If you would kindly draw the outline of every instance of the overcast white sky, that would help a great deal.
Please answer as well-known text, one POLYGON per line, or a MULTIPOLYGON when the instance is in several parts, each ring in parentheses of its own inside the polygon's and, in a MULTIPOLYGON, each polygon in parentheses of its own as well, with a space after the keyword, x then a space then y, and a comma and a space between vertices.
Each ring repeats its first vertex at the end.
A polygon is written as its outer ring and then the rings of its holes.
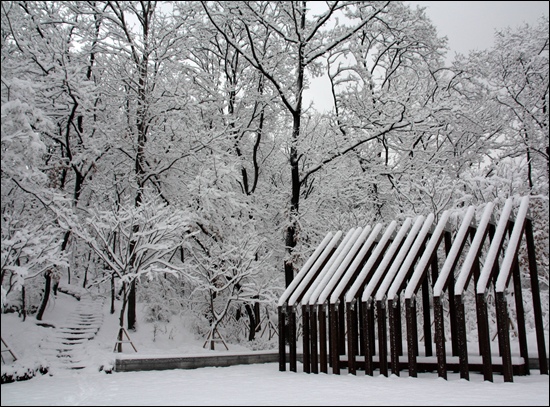
MULTIPOLYGON (((549 15, 549 1, 405 1, 414 7, 418 5, 426 8, 426 13, 437 28, 440 36, 447 36, 450 49, 447 60, 449 63, 453 60, 455 53, 467 54, 471 50, 482 50, 490 48, 493 44, 495 30, 507 27, 515 28, 524 24, 536 25, 540 17, 549 15)), ((308 106, 310 101, 314 99, 314 107, 320 110, 328 110, 333 107, 330 98, 330 88, 326 76, 312 80, 311 87, 305 94, 305 105, 308 106)))
POLYGON ((411 5, 425 7, 427 14, 438 29, 440 36, 447 36, 451 50, 451 58, 457 52, 465 54, 474 49, 481 50, 492 47, 495 29, 501 29, 507 27, 515 28, 525 23, 536 25, 540 17, 549 15, 549 1, 407 1, 411 5))

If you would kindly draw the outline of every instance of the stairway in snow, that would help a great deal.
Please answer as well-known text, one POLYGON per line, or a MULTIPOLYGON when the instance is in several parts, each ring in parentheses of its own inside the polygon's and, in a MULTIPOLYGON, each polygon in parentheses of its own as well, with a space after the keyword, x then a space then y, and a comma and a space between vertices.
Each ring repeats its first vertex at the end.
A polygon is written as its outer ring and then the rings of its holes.
POLYGON ((86 350, 86 343, 95 337, 103 322, 103 303, 104 299, 100 297, 94 299, 89 293, 82 296, 75 309, 68 317, 66 323, 56 328, 54 333, 47 338, 40 346, 50 368, 57 368, 80 369, 85 368, 87 355, 86 350))

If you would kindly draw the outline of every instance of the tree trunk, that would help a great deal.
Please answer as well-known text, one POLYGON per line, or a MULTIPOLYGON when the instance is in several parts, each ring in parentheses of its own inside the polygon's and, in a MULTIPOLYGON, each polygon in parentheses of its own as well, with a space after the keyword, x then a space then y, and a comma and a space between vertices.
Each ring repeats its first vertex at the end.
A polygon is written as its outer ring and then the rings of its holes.
POLYGON ((119 317, 119 328, 117 336, 118 341, 117 346, 117 352, 121 353, 122 351, 122 342, 123 338, 122 334, 122 330, 124 323, 124 314, 126 310, 127 300, 128 300, 127 291, 127 283, 123 283, 122 289, 123 291, 123 300, 121 309, 119 317))
POLYGON ((245 307, 247 314, 249 318, 249 331, 248 340, 252 342, 255 338, 255 332, 256 320, 254 312, 252 308, 249 304, 246 304, 245 307))
POLYGON ((130 284, 130 290, 128 296, 128 308, 127 313, 128 325, 128 329, 135 331, 136 329, 136 280, 134 279, 130 284))
POLYGON ((45 274, 45 281, 44 296, 36 318, 37 320, 41 321, 47 305, 49 299, 51 287, 51 274, 48 270, 45 274))
POLYGON ((23 284, 21 291, 21 295, 22 305, 21 314, 24 322, 26 319, 27 312, 26 309, 26 292, 25 287, 23 284))
POLYGON ((110 314, 114 314, 115 312, 115 281, 114 272, 111 277, 111 301, 110 314))

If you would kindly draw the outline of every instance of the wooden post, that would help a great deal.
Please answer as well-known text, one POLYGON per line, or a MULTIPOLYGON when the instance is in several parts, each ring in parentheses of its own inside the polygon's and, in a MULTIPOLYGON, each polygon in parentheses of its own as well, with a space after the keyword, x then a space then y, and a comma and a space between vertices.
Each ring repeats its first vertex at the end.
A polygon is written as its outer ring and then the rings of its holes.
POLYGON ((348 373, 356 375, 356 358, 357 348, 356 344, 357 332, 357 315, 356 302, 355 300, 352 302, 347 304, 346 311, 348 330, 347 342, 348 348, 348 373))
POLYGON ((542 312, 537 266, 536 259, 535 245, 533 231, 533 227, 531 219, 527 216, 525 224, 525 233, 527 245, 529 264, 530 278, 534 312, 539 364, 540 374, 548 375, 548 363, 544 333, 544 326, 542 312))
MULTIPOLYGON (((423 323, 423 327, 425 354, 427 356, 433 356, 432 337, 431 326, 430 303, 430 282, 429 275, 426 271, 422 285, 423 313, 424 320, 423 323)), ((431 264, 431 275, 436 278, 431 277, 434 284, 437 279, 438 270, 437 253, 437 247, 432 255, 431 264)))
POLYGON ((379 356, 380 374, 381 374, 387 377, 388 375, 387 350, 387 344, 386 321, 386 309, 384 301, 377 301, 376 305, 377 307, 378 336, 379 346, 379 356))
POLYGON ((329 304, 330 326, 330 333, 331 342, 330 346, 331 350, 332 368, 333 374, 340 374, 340 368, 339 361, 340 357, 339 346, 339 317, 338 304, 329 304))
MULTIPOLYGON (((395 303, 394 305, 394 300, 390 299, 388 301, 389 329, 390 331, 390 348, 391 370, 393 375, 400 376, 399 362, 400 350, 398 345, 399 337, 398 332, 401 327, 397 325, 396 320, 396 313, 400 311, 398 310, 395 303)), ((399 297, 395 302, 396 304, 399 300, 399 297)))
POLYGON ((493 382, 493 373, 491 355, 490 335, 488 321, 487 304, 485 298, 485 293, 477 294, 476 305, 478 332, 480 348, 483 364, 483 370, 484 380, 493 382))
POLYGON ((447 380, 446 356, 445 343, 445 335, 443 313, 443 307, 441 302, 441 298, 439 296, 434 298, 434 312, 435 334, 436 351, 437 359, 437 364, 438 376, 447 380))
POLYGON ((367 304, 367 302, 363 302, 363 307, 365 310, 365 322, 364 320, 366 334, 363 339, 364 344, 365 348, 365 374, 371 376, 373 375, 374 368, 373 365, 373 359, 375 344, 374 329, 374 309, 371 304, 367 304))
POLYGON ((278 315, 279 347, 279 371, 286 371, 286 339, 285 335, 286 331, 285 326, 285 315, 283 310, 283 306, 278 306, 278 315))
POLYGON ((502 357, 502 362, 504 381, 507 382, 513 382, 513 375, 511 359, 511 355, 509 334, 508 313, 505 295, 505 292, 497 292, 496 297, 496 305, 497 319, 499 343, 501 343, 502 357))
POLYGON ((346 323, 345 308, 343 298, 341 298, 336 308, 338 312, 338 325, 337 323, 338 329, 338 351, 339 355, 346 355, 346 323))
POLYGON ((328 373, 327 348, 327 343, 326 312, 323 305, 318 305, 319 325, 319 349, 320 357, 319 355, 320 372, 324 373, 328 373))
POLYGON ((18 359, 15 354, 4 340, 4 339, 0 337, 1 343, 3 348, 1 350, 1 362, 6 365, 6 361, 4 357, 4 353, 9 353, 12 359, 12 363, 16 361, 18 359))
POLYGON ((461 295, 455 295, 455 302, 457 321, 457 340, 459 361, 460 377, 463 379, 469 380, 468 352, 467 345, 466 325, 465 316, 464 306, 461 295))
POLYGON ((288 333, 289 339, 288 337, 289 345, 289 370, 293 372, 297 372, 297 354, 296 343, 297 339, 296 334, 296 313, 292 307, 288 307, 288 333))
POLYGON ((317 323, 317 311, 315 306, 310 306, 310 326, 311 348, 311 372, 316 374, 319 372, 318 365, 318 346, 317 323))
POLYGON ((363 305, 365 305, 358 299, 356 299, 357 311, 357 318, 359 326, 359 332, 357 338, 356 345, 358 348, 358 354, 364 356, 365 354, 364 340, 363 339, 366 334, 365 323, 366 314, 366 310, 363 305))
POLYGON ((113 352, 117 351, 118 353, 122 352, 122 344, 125 343, 130 343, 135 352, 137 352, 136 348, 132 342, 128 334, 128 333, 124 327, 120 326, 119 331, 117 335, 117 340, 114 347, 113 352), (124 336, 126 336, 126 339, 124 339, 124 336))
POLYGON ((520 272, 517 254, 512 268, 514 288, 514 296, 515 300, 517 324, 520 355, 525 360, 525 374, 528 375, 530 374, 528 359, 528 350, 526 329, 524 311, 520 272))
POLYGON ((397 354, 402 357, 403 353, 403 347, 402 340, 403 342, 402 333, 402 329, 401 306, 401 301, 400 296, 398 291, 398 296, 396 301, 394 301, 393 306, 394 310, 395 310, 394 314, 395 338, 395 344, 397 348, 397 354))
POLYGON ((311 372, 310 355, 310 336, 309 305, 302 305, 302 320, 303 332, 302 336, 303 352, 303 370, 306 374, 311 372))
POLYGON ((414 349, 414 344, 416 341, 416 334, 417 330, 415 302, 414 295, 413 298, 407 298, 405 301, 406 316, 407 334, 408 365, 410 377, 417 377, 417 362, 416 355, 414 349))

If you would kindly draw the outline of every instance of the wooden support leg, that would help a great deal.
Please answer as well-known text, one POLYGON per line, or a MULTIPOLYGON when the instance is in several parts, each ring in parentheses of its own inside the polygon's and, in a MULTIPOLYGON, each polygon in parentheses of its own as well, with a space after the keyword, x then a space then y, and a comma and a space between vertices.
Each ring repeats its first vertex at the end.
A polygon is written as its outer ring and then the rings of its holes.
POLYGON ((398 343, 399 339, 398 330, 400 331, 400 325, 398 328, 396 321, 397 318, 396 315, 398 311, 396 306, 394 306, 394 301, 390 299, 388 302, 389 328, 390 332, 390 351, 391 367, 392 373, 398 376, 400 375, 399 362, 399 357, 400 355, 398 343))
POLYGON ((278 320, 279 342, 279 371, 286 371, 286 342, 285 331, 286 333, 285 324, 285 315, 283 311, 283 307, 279 305, 278 310, 278 320))
POLYGON ((315 307, 311 307, 310 312, 310 325, 311 347, 311 372, 316 374, 319 372, 318 365, 318 346, 317 323, 317 313, 315 307))
POLYGON ((460 377, 463 379, 469 380, 468 352, 467 346, 466 325, 465 316, 464 305, 460 294, 455 297, 455 302, 457 321, 457 331, 458 339, 457 343, 458 345, 460 377))
POLYGON ((526 329, 524 311, 520 272, 518 259, 516 258, 515 264, 513 268, 514 296, 515 300, 517 324, 520 355, 525 360, 525 374, 528 375, 530 374, 528 359, 528 350, 526 329))
POLYGON ((537 266, 536 259, 535 245, 533 233, 533 228, 531 219, 527 218, 525 224, 525 234, 527 245, 529 263, 530 277, 535 323, 540 374, 548 375, 548 362, 546 350, 546 345, 544 335, 544 326, 542 312, 537 266))
POLYGON ((503 292, 496 292, 496 303, 497 319, 499 343, 501 342, 503 374, 505 382, 513 382, 513 375, 511 359, 511 355, 509 334, 508 313, 505 295, 503 292))
POLYGON ((329 304, 330 322, 331 354, 332 364, 332 368, 333 374, 340 374, 340 366, 339 362, 340 358, 339 345, 339 317, 338 306, 334 304, 329 304))
POLYGON ((373 327, 374 323, 374 308, 368 305, 365 301, 362 306, 365 310, 365 322, 364 320, 366 334, 364 337, 363 341, 365 344, 365 374, 371 376, 373 375, 374 368, 373 365, 373 358, 375 346, 375 339, 373 327))
POLYGON ((338 349, 339 355, 346 355, 346 321, 345 308, 343 298, 341 298, 337 307, 338 314, 338 349))
POLYGON ((440 297, 434 297, 434 312, 435 334, 436 351, 437 359, 437 366, 438 376, 447 380, 446 354, 445 345, 445 335, 443 313, 443 308, 440 297))
POLYGON ((409 375, 411 377, 417 377, 417 359, 414 350, 414 344, 416 340, 416 335, 417 328, 416 319, 416 311, 414 305, 415 300, 414 299, 406 299, 406 306, 405 304, 406 312, 407 338, 408 359, 409 375))
POLYGON ((378 336, 379 348, 379 354, 380 374, 381 374, 387 377, 388 375, 387 350, 387 344, 386 321, 386 309, 385 305, 383 301, 377 301, 376 305, 377 307, 378 336))
POLYGON ((487 303, 485 299, 485 294, 477 294, 476 308, 477 310, 477 320, 479 341, 481 354, 483 362, 483 370, 484 380, 493 382, 493 373, 491 356, 490 337, 488 321, 487 303))
POLYGON ((347 303, 346 312, 348 331, 347 341, 348 349, 348 373, 356 375, 356 357, 357 349, 356 345, 357 329, 357 311, 355 302, 347 303))
POLYGON ((293 372, 297 372, 297 353, 296 344, 297 340, 296 333, 296 314, 294 310, 289 306, 288 313, 288 322, 289 330, 288 328, 289 335, 288 333, 289 339, 288 337, 289 343, 289 370, 293 372))
POLYGON ((309 310, 309 306, 303 305, 302 308, 302 319, 303 333, 302 337, 303 357, 303 371, 306 373, 310 373, 310 337, 309 310))
POLYGON ((430 310, 429 285, 428 278, 425 278, 422 284, 422 290, 423 312, 423 327, 425 351, 425 356, 433 356, 432 343, 431 323, 430 310))
POLYGON ((318 313, 319 317, 319 349, 320 357, 319 355, 320 372, 324 373, 328 373, 327 347, 327 331, 326 312, 323 305, 319 305, 318 313))

